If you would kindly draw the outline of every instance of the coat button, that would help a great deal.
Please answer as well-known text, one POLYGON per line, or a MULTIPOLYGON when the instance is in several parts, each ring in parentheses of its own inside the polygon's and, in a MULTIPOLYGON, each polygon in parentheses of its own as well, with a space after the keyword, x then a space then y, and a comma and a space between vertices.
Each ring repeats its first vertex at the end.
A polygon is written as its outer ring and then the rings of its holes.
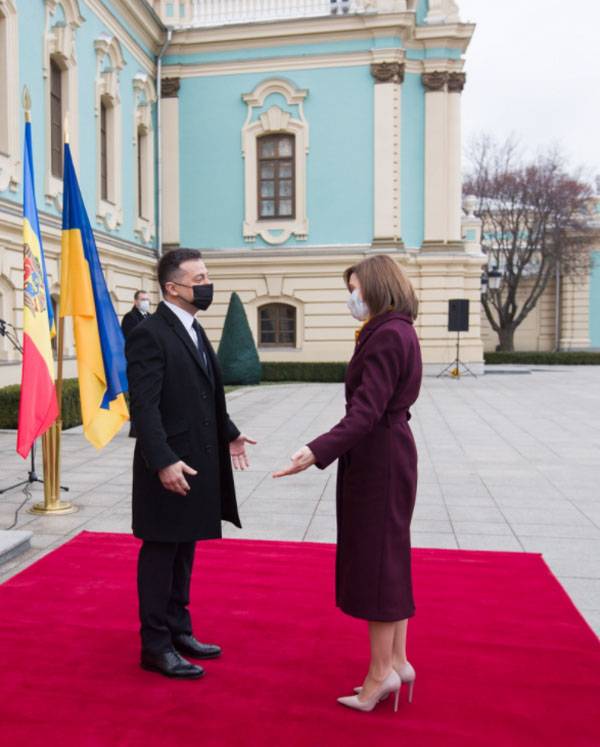
POLYGON ((213 446, 209 444, 210 445, 205 445, 205 452, 207 453, 211 453, 213 450, 213 446))
POLYGON ((206 418, 203 422, 204 427, 205 426, 209 426, 210 425, 210 421, 207 419, 206 418))
POLYGON ((203 399, 207 399, 208 396, 206 392, 202 392, 201 398, 203 399))

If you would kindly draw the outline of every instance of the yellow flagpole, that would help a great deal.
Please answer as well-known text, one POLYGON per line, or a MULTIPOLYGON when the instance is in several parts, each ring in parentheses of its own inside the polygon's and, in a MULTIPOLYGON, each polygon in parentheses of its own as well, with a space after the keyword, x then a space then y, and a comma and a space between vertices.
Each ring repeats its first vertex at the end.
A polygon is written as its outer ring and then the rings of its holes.
MULTIPOLYGON (((44 502, 35 505, 30 509, 30 513, 48 515, 62 515, 74 512, 79 509, 69 502, 60 500, 61 487, 60 482, 60 466, 62 423, 63 364, 64 354, 64 319, 59 314, 60 298, 57 308, 58 323, 57 328, 57 373, 55 383, 59 417, 42 437, 44 476, 44 502)), ((68 121, 65 115, 64 128, 64 142, 68 144, 68 121)))

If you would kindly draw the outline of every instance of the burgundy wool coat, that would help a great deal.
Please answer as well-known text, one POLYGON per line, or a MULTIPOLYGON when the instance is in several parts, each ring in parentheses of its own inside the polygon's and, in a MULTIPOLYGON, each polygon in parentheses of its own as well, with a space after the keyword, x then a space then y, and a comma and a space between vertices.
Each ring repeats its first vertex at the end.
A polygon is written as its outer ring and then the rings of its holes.
POLYGON ((419 342, 410 317, 391 311, 372 318, 362 329, 345 378, 346 415, 336 426, 307 445, 316 456, 316 466, 322 469, 338 459, 337 500, 336 604, 347 614, 372 621, 397 621, 413 616, 415 612, 412 587, 410 525, 416 498, 417 474, 417 453, 409 422, 409 409, 418 397, 422 375, 422 366, 419 342))

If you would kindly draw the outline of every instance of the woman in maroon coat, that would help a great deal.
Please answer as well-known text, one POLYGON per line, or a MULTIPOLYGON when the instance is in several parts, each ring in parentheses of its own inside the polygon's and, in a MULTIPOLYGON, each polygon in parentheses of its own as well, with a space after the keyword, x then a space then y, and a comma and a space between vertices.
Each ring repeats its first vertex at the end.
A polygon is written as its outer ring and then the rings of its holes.
POLYGON ((295 453, 289 467, 276 473, 276 477, 297 473, 314 464, 322 470, 338 458, 337 493, 337 512, 336 603, 347 614, 369 621, 371 660, 368 673, 357 695, 338 699, 342 704, 361 710, 372 710, 379 701, 391 693, 395 693, 395 708, 402 682, 409 684, 410 701, 416 673, 406 658, 406 636, 408 619, 415 614, 411 577, 410 525, 415 502, 417 478, 417 453, 409 423, 409 409, 418 397, 422 374, 420 347, 413 325, 418 305, 411 283, 395 261, 387 255, 375 255, 346 270, 344 277, 351 295, 347 305, 354 317, 365 322, 357 334, 356 347, 345 376, 346 415, 337 425, 295 453))

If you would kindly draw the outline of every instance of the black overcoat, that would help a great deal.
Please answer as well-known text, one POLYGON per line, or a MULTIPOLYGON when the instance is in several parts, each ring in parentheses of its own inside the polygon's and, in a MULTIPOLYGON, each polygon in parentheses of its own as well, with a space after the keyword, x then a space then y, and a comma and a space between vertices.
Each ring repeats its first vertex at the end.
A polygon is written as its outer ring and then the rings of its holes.
POLYGON ((409 424, 409 409, 418 397, 422 374, 422 366, 419 342, 410 317, 394 312, 387 312, 371 319, 361 330, 345 379, 346 416, 330 431, 308 444, 315 455, 318 467, 323 468, 338 458, 337 495, 337 518, 336 595, 337 605, 348 614, 373 621, 397 621, 413 616, 415 611, 412 588, 410 526, 415 503, 417 483, 417 452, 409 424))
POLYGON ((241 526, 237 507, 229 447, 229 442, 237 438, 239 432, 227 414, 224 390, 218 360, 203 330, 202 335, 212 368, 214 385, 208 375, 190 335, 175 314, 161 301, 155 313, 132 331, 126 342, 126 351, 131 411, 138 432, 133 467, 133 534, 148 541, 182 542, 221 537, 221 519, 241 526), (163 488, 157 471, 181 459, 198 471, 197 476, 185 475, 191 489, 185 497, 163 488))
POLYGON ((131 310, 124 315, 120 325, 125 339, 126 340, 135 327, 136 327, 142 322, 150 316, 144 314, 134 305, 131 310))

